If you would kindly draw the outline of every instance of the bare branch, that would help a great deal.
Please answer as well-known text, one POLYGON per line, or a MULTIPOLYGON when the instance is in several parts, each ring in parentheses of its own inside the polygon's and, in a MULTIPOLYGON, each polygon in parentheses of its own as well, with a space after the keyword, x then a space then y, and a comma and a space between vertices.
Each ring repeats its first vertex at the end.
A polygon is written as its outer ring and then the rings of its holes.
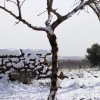
POLYGON ((23 0, 23 1, 20 6, 21 8, 22 6, 26 0, 23 0))
POLYGON ((52 8, 53 0, 47 0, 47 6, 48 14, 49 16, 52 8))
POLYGON ((46 31, 48 30, 44 27, 42 27, 32 26, 30 23, 23 19, 18 16, 17 16, 9 10, 4 7, 0 6, 0 10, 1 9, 8 13, 16 19, 22 22, 28 26, 30 28, 34 30, 42 31, 46 31))
POLYGON ((17 3, 11 0, 6 0, 13 3, 16 5, 17 5, 17 3))
POLYGON ((57 9, 51 9, 51 13, 52 11, 57 17, 58 18, 62 17, 61 16, 57 11, 57 9))
POLYGON ((21 15, 21 11, 20 2, 21 1, 17 0, 17 4, 19 15, 20 19, 22 16, 21 15))
POLYGON ((76 2, 76 0, 74 1, 74 5, 73 6, 78 4, 79 3, 81 2, 79 1, 76 2))
POLYGON ((91 0, 86 1, 82 0, 81 1, 81 3, 75 8, 70 12, 67 14, 58 18, 57 20, 52 23, 52 29, 55 30, 55 28, 65 20, 66 20, 74 15, 77 11, 82 10, 83 10, 83 9, 85 6, 90 4, 91 2, 90 3, 91 0))
POLYGON ((5 11, 15 18, 18 19, 18 16, 17 16, 13 13, 4 7, 0 6, 0 10, 1 9, 5 11))
POLYGON ((50 26, 51 21, 53 16, 52 17, 51 11, 49 16, 48 14, 48 18, 46 22, 45 23, 46 26, 50 26))
POLYGON ((18 19, 25 24, 30 28, 34 30, 43 31, 49 31, 44 27, 42 27, 32 26, 30 23, 23 19, 18 19))
POLYGON ((39 16, 47 11, 48 10, 46 10, 42 12, 37 15, 38 16, 39 16))
POLYGON ((47 6, 48 18, 46 22, 45 23, 46 26, 48 31, 46 32, 49 34, 54 34, 54 32, 53 32, 50 22, 51 24, 52 17, 53 17, 51 12, 52 8, 53 0, 47 0, 47 6))
POLYGON ((20 21, 16 22, 15 22, 14 26, 18 24, 19 24, 20 21))
POLYGON ((50 25, 51 26, 50 24, 52 17, 51 11, 53 2, 53 0, 47 0, 47 6, 48 18, 46 22, 45 21, 45 25, 48 27, 49 25, 50 29, 51 29, 50 25))
POLYGON ((96 2, 89 4, 89 5, 93 10, 96 14, 99 20, 100 20, 100 1, 98 2, 94 1, 96 2))

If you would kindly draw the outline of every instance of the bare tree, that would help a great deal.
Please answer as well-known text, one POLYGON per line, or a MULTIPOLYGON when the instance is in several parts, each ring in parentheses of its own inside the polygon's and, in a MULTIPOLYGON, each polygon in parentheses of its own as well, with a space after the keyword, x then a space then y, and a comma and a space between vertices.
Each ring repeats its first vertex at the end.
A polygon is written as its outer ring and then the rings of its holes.
POLYGON ((86 6, 92 8, 93 12, 94 11, 100 21, 100 0, 73 0, 74 3, 75 1, 75 8, 71 11, 65 14, 66 15, 62 15, 56 11, 58 10, 56 9, 55 9, 51 6, 53 6, 53 1, 55 0, 46 0, 47 2, 47 10, 44 12, 47 12, 48 16, 47 20, 45 22, 46 27, 40 27, 34 26, 26 20, 24 19, 22 15, 22 11, 21 8, 24 3, 27 0, 23 0, 21 3, 21 0, 4 0, 4 5, 2 6, 1 4, 0 8, 11 15, 12 16, 19 21, 15 24, 19 24, 17 23, 21 22, 23 23, 33 30, 39 31, 43 31, 47 33, 47 37, 49 41, 51 46, 52 56, 52 69, 51 84, 50 93, 48 97, 48 100, 54 100, 55 98, 56 93, 58 88, 57 85, 57 79, 58 65, 57 60, 58 62, 58 47, 56 39, 56 35, 55 35, 54 31, 58 25, 59 25, 64 21, 68 19, 74 15, 77 11, 84 10, 86 6), (15 13, 6 8, 6 6, 5 2, 7 2, 8 1, 15 4, 18 9, 17 8, 18 12, 18 15, 14 14, 15 13), (51 22, 52 20, 52 14, 56 16, 58 18, 55 21, 51 22))

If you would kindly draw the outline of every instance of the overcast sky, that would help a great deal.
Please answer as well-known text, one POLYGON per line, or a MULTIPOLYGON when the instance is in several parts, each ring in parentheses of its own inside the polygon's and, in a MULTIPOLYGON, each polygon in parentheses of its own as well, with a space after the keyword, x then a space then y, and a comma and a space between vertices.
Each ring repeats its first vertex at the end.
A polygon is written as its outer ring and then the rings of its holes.
MULTIPOLYGON (((85 11, 81 11, 79 15, 77 13, 70 18, 64 22, 55 30, 55 34, 57 35, 57 39, 59 48, 59 55, 62 56, 85 56, 86 54, 86 49, 95 43, 99 43, 100 45, 100 22, 99 22, 97 17, 91 9, 89 9, 89 12, 91 13, 86 13, 85 11)), ((45 49, 50 50, 50 46, 45 32, 40 32, 34 31, 22 23, 17 24, 19 25, 13 26, 15 24, 16 20, 8 14, 3 12, 4 11, 0 10, 0 48, 15 48, 19 49, 20 48, 25 49, 29 48, 34 49, 45 49)), ((45 21, 47 18, 47 17, 46 13, 45 13, 38 17, 37 15, 42 12, 46 10, 46 0, 26 0, 22 8, 23 13, 23 17, 34 25, 41 26, 45 26, 45 21)), ((73 9, 73 5, 75 0, 54 0, 54 4, 53 7, 58 9, 57 11, 61 13, 63 15, 69 11, 70 11, 73 9)), ((16 8, 13 4, 6 3, 7 7, 17 13, 16 8)), ((53 17, 53 20, 55 20, 55 17, 53 17)), ((1 4, 3 0, 0 2, 1 4)))

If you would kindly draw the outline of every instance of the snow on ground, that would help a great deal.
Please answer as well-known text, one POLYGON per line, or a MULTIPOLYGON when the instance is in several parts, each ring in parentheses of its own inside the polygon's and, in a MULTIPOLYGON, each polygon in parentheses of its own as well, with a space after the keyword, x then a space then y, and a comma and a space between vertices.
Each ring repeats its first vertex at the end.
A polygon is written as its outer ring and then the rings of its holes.
MULTIPOLYGON (((59 83, 61 88, 58 89, 57 96, 57 100, 100 100, 100 71, 92 71, 80 70, 82 71, 77 70, 73 70, 71 71, 67 71, 65 74, 69 77, 63 80, 59 80, 59 83)), ((49 92, 49 87, 50 89, 48 82, 49 84, 49 80, 33 80, 32 84, 27 85, 21 84, 23 83, 13 82, 8 82, 4 79, 1 79, 0 82, 0 100, 47 100, 47 99, 49 92)))

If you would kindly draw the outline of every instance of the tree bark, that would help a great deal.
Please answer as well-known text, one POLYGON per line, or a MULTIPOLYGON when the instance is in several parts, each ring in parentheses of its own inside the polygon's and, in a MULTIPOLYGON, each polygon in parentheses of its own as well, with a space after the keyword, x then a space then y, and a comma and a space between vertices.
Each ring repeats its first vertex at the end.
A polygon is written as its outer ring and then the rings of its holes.
POLYGON ((56 35, 54 34, 50 35, 52 34, 49 34, 48 37, 51 47, 52 57, 52 71, 51 80, 51 84, 50 93, 48 97, 48 100, 54 100, 55 98, 58 87, 57 86, 57 81, 58 77, 57 79, 58 67, 58 54, 57 56, 58 51, 58 47, 56 39, 56 35))

